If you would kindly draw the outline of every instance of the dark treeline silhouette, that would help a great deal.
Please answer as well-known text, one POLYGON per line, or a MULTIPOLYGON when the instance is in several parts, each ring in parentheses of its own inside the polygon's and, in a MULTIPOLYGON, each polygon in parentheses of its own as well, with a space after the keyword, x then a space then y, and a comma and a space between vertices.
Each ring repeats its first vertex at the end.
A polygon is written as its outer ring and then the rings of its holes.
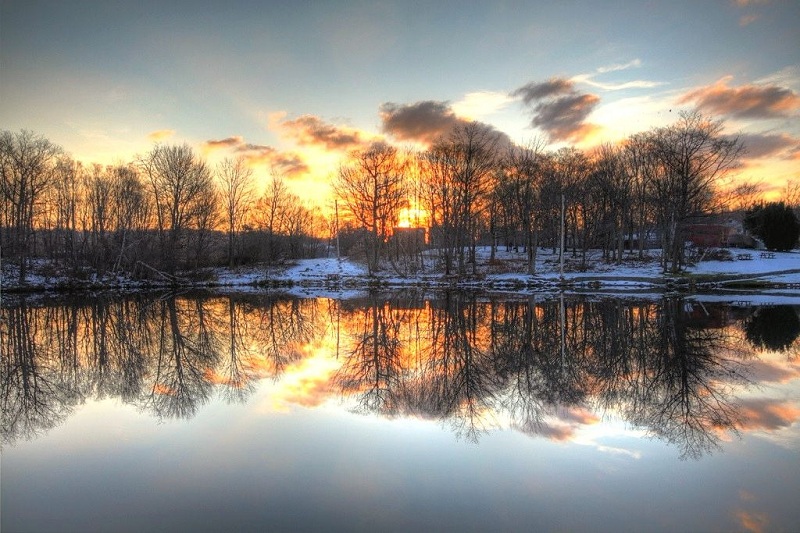
MULTIPOLYGON (((282 174, 274 169, 262 194, 257 194, 252 169, 244 159, 226 159, 213 169, 188 146, 157 145, 131 162, 109 166, 79 164, 46 139, 27 131, 0 133, 1 192, 0 233, 3 257, 18 264, 20 281, 25 279, 31 258, 46 259, 51 267, 65 267, 74 276, 108 272, 173 278, 177 272, 210 265, 262 263, 320 255, 331 236, 338 236, 343 254, 365 259, 370 274, 389 267, 404 275, 431 268, 454 276, 477 273, 476 246, 491 245, 492 261, 499 246, 527 252, 526 273, 535 274, 537 251, 543 247, 559 250, 562 226, 567 249, 584 267, 589 249, 601 250, 605 261, 622 262, 625 249, 641 260, 648 249, 659 248, 664 271, 678 272, 687 262, 685 245, 691 226, 712 213, 749 208, 758 198, 758 185, 745 182, 733 188, 730 179, 745 149, 738 138, 724 134, 724 123, 695 112, 683 112, 673 124, 634 134, 621 142, 583 151, 571 146, 549 151, 541 140, 515 146, 501 133, 479 122, 460 122, 421 152, 404 151, 379 141, 352 152, 332 180, 337 209, 326 218, 289 192, 282 174), (425 246, 434 252, 422 255, 425 246)), ((796 184, 787 185, 786 200, 795 209, 796 184)))
POLYGON ((719 305, 697 305, 677 297, 645 302, 532 297, 522 300, 486 300, 470 294, 444 293, 432 300, 413 292, 388 296, 374 295, 355 300, 307 300, 261 295, 235 296, 146 296, 63 301, 47 304, 21 297, 1 308, 0 337, 2 356, 2 438, 5 443, 36 436, 62 422, 84 400, 114 397, 161 418, 189 418, 214 397, 234 402, 246 401, 259 379, 280 377, 289 365, 305 356, 307 347, 330 341, 340 366, 314 394, 331 395, 340 390, 346 402, 362 413, 441 420, 466 439, 475 440, 502 419, 526 434, 568 438, 571 421, 591 413, 610 413, 660 439, 673 443, 685 457, 697 457, 715 448, 722 433, 740 428, 733 388, 748 383, 748 364, 756 349, 790 349, 800 332, 796 309, 784 306, 751 311, 719 305))
POLYGON ((130 162, 107 166, 82 165, 45 138, 25 130, 18 132, 0 131, 0 160, 2 204, 0 210, 0 241, 3 259, 19 265, 19 281, 26 281, 31 259, 46 260, 45 274, 65 273, 74 277, 110 273, 141 277, 161 276, 173 280, 177 271, 187 271, 214 264, 271 263, 283 259, 310 257, 320 254, 319 228, 320 216, 283 187, 280 173, 260 197, 256 195, 252 172, 242 159, 225 160, 214 170, 187 145, 155 145, 150 152, 130 162))

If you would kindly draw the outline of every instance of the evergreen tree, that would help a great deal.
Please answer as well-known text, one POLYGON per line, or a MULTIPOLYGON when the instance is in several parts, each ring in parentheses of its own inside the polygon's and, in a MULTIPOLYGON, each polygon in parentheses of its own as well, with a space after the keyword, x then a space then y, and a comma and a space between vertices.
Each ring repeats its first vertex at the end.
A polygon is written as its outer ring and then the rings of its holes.
POLYGON ((800 236, 800 224, 793 210, 781 202, 775 202, 764 205, 756 206, 747 211, 744 221, 745 228, 762 240, 767 248, 771 250, 786 251, 794 248, 800 236))

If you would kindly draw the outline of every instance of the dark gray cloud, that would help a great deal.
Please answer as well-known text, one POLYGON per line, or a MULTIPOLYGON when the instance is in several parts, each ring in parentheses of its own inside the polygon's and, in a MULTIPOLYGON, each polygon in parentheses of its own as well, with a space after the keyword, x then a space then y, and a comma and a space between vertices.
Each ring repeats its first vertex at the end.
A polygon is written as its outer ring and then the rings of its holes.
POLYGON ((239 136, 232 136, 224 139, 214 140, 209 140, 204 143, 205 148, 209 149, 226 148, 232 148, 236 149, 244 143, 243 137, 239 136))
POLYGON ((702 87, 692 90, 685 94, 678 100, 678 104, 694 103, 698 109, 709 113, 742 118, 764 119, 796 116, 800 106, 800 96, 789 88, 772 85, 762 85, 750 84, 737 87, 728 87, 727 83, 731 77, 727 77, 710 86, 702 87))
POLYGON ((595 125, 585 121, 601 100, 596 95, 577 91, 572 80, 560 78, 552 78, 544 82, 531 82, 512 92, 512 96, 521 97, 524 105, 531 111, 531 125, 544 131, 552 142, 569 140, 579 141, 599 128, 595 125))
POLYGON ((382 122, 382 130, 396 139, 404 141, 416 141, 429 144, 433 142, 438 138, 450 132, 454 126, 464 121, 454 114, 448 102, 427 100, 409 104, 384 103, 380 107, 380 114, 382 122))
POLYGON ((510 147, 512 143, 509 137, 504 133, 497 130, 491 125, 477 121, 472 121, 458 117, 452 110, 448 102, 440 101, 422 101, 410 104, 383 103, 380 107, 380 112, 383 132, 398 140, 405 141, 414 141, 429 145, 444 137, 448 136, 456 127, 474 123, 479 125, 489 133, 495 135, 498 149, 510 147))
POLYGON ((561 78, 553 78, 544 82, 531 82, 519 88, 512 93, 512 96, 522 96, 523 104, 528 105, 539 100, 556 95, 569 93, 573 91, 573 82, 569 80, 561 78))
POLYGON ((363 132, 355 129, 331 124, 314 115, 304 115, 294 119, 284 120, 279 124, 288 134, 297 140, 300 145, 311 145, 322 146, 330 150, 341 150, 345 151, 357 149, 370 140, 363 132))

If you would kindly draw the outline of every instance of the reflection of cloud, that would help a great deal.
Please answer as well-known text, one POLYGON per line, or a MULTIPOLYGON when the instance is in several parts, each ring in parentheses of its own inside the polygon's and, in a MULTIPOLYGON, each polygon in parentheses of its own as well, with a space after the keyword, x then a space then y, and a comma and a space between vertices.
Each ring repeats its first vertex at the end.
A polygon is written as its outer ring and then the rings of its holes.
POLYGON ((594 413, 582 407, 569 407, 559 414, 559 418, 562 420, 575 423, 582 425, 597 424, 601 419, 594 413))
POLYGON ((762 399, 749 399, 742 402, 740 413, 742 421, 741 430, 755 430, 774 431, 788 427, 800 419, 800 409, 791 403, 768 399, 760 398, 762 399))
POLYGON ((750 364, 751 375, 754 380, 761 382, 786 383, 794 379, 800 378, 800 368, 789 365, 785 362, 774 362, 762 360, 758 360, 750 364))
POLYGON ((769 524, 768 516, 765 513, 749 511, 742 509, 738 509, 733 513, 741 525, 745 530, 757 533, 764 532, 769 524))
POLYGON ((538 430, 539 434, 551 440, 562 442, 572 440, 575 432, 572 427, 563 425, 542 425, 538 430))
POLYGON ((529 83, 512 92, 512 96, 519 96, 525 105, 530 108, 532 116, 531 125, 540 128, 546 132, 551 141, 580 141, 599 129, 596 125, 585 122, 600 100, 598 96, 592 94, 579 92, 575 89, 573 81, 561 78, 553 78, 544 82, 535 82, 529 83))
POLYGON ((301 145, 320 146, 330 150, 338 150, 347 151, 357 149, 367 142, 373 140, 370 135, 353 128, 331 124, 314 115, 303 115, 297 118, 280 120, 278 126, 301 145))
POLYGON ((147 137, 151 141, 155 142, 159 142, 171 137, 176 133, 174 129, 163 129, 161 130, 157 130, 149 133, 147 137))
POLYGON ((710 86, 697 88, 683 95, 677 102, 681 104, 693 102, 700 110, 714 114, 728 115, 741 118, 749 118, 762 119, 786 117, 792 116, 796 110, 800 109, 800 96, 789 88, 775 85, 752 84, 736 87, 728 87, 728 83, 733 77, 727 76, 710 86))

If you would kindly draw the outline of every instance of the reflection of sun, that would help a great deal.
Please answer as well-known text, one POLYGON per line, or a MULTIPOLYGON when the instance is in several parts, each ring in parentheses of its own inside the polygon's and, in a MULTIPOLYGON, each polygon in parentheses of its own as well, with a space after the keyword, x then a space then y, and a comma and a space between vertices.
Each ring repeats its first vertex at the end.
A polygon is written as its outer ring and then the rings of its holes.
POLYGON ((331 394, 330 380, 340 364, 334 356, 329 340, 318 346, 307 346, 310 355, 287 368, 278 385, 273 395, 273 409, 278 410, 285 410, 288 404, 296 404, 308 407, 318 406, 325 402, 331 394))

